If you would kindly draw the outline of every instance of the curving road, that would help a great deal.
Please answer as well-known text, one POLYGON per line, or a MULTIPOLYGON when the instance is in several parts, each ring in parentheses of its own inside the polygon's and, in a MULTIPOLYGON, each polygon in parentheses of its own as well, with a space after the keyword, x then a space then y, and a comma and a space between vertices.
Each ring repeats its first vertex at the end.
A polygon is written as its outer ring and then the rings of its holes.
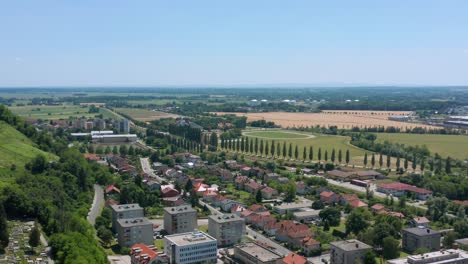
POLYGON ((94 186, 94 200, 87 217, 87 221, 92 225, 94 226, 95 222, 96 219, 99 214, 101 209, 104 205, 104 192, 101 186, 100 186, 96 184, 94 186))

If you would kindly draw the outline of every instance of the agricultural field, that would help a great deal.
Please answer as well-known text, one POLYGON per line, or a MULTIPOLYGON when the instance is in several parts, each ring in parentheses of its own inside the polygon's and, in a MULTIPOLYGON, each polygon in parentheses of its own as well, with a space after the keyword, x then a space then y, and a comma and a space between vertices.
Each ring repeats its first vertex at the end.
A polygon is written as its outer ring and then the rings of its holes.
POLYGON ((17 173, 18 172, 24 171, 24 165, 32 159, 38 154, 42 154, 46 156, 50 159, 55 159, 56 157, 42 151, 35 147, 33 142, 28 138, 9 125, 5 123, 0 121, 0 178, 14 174, 11 170, 12 164, 15 164, 17 173))
POLYGON ((156 111, 151 110, 147 109, 137 108, 114 108, 113 110, 118 113, 121 113, 127 115, 136 120, 141 121, 149 121, 158 119, 163 118, 170 118, 170 117, 174 118, 178 117, 178 115, 156 111))
POLYGON ((411 146, 420 145, 418 146, 426 145, 432 153, 437 153, 444 157, 448 156, 459 159, 468 159, 468 136, 456 135, 444 135, 422 134, 389 133, 377 133, 377 141, 382 142, 386 141, 408 145, 413 145, 411 146))
POLYGON ((434 128, 436 127, 421 124, 401 122, 388 120, 388 116, 399 115, 405 115, 411 113, 406 111, 351 111, 327 111, 319 113, 279 112, 249 113, 235 113, 217 112, 218 115, 229 114, 233 114, 247 117, 248 122, 260 120, 272 121, 284 128, 320 126, 326 126, 324 127, 335 126, 342 128, 349 129, 356 126, 359 127, 375 127, 380 126, 387 127, 391 126, 401 128, 408 128, 419 127, 434 128))
POLYGON ((39 119, 48 120, 67 119, 70 117, 94 117, 100 113, 89 113, 89 108, 75 105, 60 105, 56 106, 36 105, 31 106, 19 106, 9 107, 10 110, 15 114, 27 119, 39 119))

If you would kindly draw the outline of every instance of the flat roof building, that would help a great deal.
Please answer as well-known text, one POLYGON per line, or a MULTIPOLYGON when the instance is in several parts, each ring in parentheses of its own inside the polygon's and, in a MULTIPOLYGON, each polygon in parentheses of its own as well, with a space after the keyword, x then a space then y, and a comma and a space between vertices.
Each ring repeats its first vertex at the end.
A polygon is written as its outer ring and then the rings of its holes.
POLYGON ((231 246, 240 242, 242 238, 245 234, 245 220, 237 215, 235 214, 218 214, 216 215, 210 215, 208 219, 208 233, 215 238, 218 242, 218 246, 222 247, 231 246))
POLYGON ((164 207, 164 230, 170 234, 185 233, 194 231, 197 227, 197 212, 189 205, 182 205, 174 207, 164 207))
POLYGON ((387 261, 388 264, 468 264, 468 254, 466 251, 453 249, 447 249, 449 250, 444 250, 415 255, 407 256, 409 257, 390 260, 387 261))
POLYGON ((402 236, 403 234, 402 243, 402 249, 408 252, 413 252, 419 248, 427 248, 433 251, 440 249, 441 232, 437 231, 421 226, 419 227, 407 228, 402 230, 402 236))
POLYGON ((123 143, 136 142, 137 140, 137 135, 135 134, 113 134, 111 135, 92 135, 92 142, 95 143, 123 143))
POLYGON ((146 218, 142 217, 143 218, 138 218, 118 219, 116 229, 118 234, 117 236, 120 247, 130 247, 135 244, 142 243, 150 245, 154 243, 153 238, 153 226, 151 222, 146 218))
POLYGON ((274 211, 280 214, 284 214, 285 213, 298 211, 303 208, 310 208, 312 205, 312 201, 304 199, 304 200, 299 203, 285 203, 273 207, 274 211))
POLYGON ((356 239, 351 239, 353 240, 348 240, 332 242, 330 243, 331 247, 330 256, 330 260, 331 264, 354 264, 358 259, 362 263, 363 258, 366 252, 372 249, 372 247, 356 239))
POLYGON ((202 263, 216 263, 217 259, 217 243, 216 239, 205 233, 200 231, 191 232, 164 236, 164 252, 169 258, 171 263, 179 264, 202 263))
POLYGON ((240 263, 249 264, 277 264, 282 263, 283 256, 282 256, 271 250, 265 247, 255 243, 251 242, 252 243, 247 243, 234 246, 234 259, 240 263))
POLYGON ((135 218, 144 217, 144 213, 143 208, 139 206, 141 205, 134 203, 136 204, 129 204, 111 205, 112 215, 112 228, 115 233, 116 230, 117 220, 122 219, 135 218))

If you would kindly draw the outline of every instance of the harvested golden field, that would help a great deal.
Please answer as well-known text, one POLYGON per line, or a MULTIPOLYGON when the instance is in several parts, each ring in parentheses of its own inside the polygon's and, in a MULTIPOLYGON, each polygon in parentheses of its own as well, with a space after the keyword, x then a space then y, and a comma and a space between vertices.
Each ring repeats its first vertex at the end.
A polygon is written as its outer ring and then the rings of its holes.
POLYGON ((234 114, 240 116, 247 116, 248 121, 263 120, 272 121, 284 128, 318 126, 316 125, 328 127, 331 126, 336 126, 339 128, 350 128, 355 126, 360 127, 376 127, 380 126, 387 127, 391 126, 401 128, 411 128, 415 127, 436 128, 432 126, 414 123, 401 122, 388 120, 388 116, 405 115, 411 114, 411 112, 405 111, 362 111, 350 110, 334 111, 326 111, 319 113, 303 113, 281 112, 249 113, 235 113, 217 112, 218 115, 229 114, 234 114))

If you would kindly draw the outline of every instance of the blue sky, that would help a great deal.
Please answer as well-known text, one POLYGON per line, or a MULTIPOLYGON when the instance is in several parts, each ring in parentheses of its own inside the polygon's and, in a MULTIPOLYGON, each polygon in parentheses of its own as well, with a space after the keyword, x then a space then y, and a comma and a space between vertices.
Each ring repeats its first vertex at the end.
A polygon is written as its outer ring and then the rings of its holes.
POLYGON ((126 1, 112 0, 48 1, 15 0, 1 2, 0 8, 0 86, 120 86, 282 84, 341 84, 468 85, 468 1, 393 0, 383 1, 305 1, 246 0, 224 1, 216 0, 126 1))

